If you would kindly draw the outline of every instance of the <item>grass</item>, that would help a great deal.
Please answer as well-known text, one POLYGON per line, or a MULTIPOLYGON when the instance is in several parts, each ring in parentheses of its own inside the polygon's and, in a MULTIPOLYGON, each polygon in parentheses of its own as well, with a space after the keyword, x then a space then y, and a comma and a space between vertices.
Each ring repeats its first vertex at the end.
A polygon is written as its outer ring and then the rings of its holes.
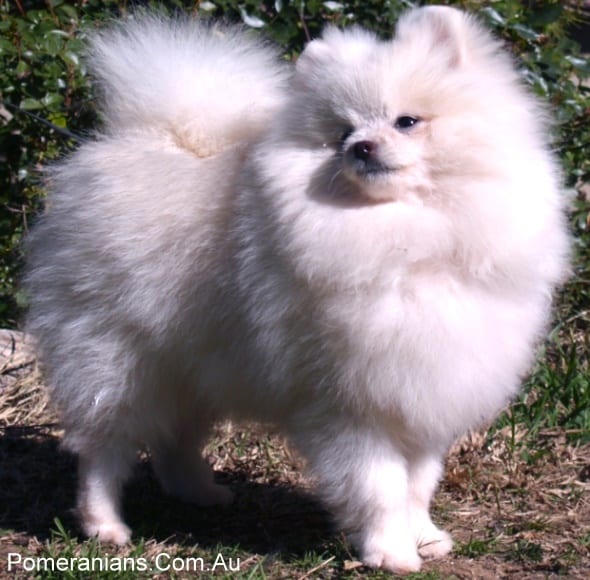
POLYGON ((493 537, 488 539, 471 538, 466 542, 459 543, 459 545, 455 546, 455 554, 469 558, 476 558, 488 554, 493 554, 497 545, 497 541, 493 537))

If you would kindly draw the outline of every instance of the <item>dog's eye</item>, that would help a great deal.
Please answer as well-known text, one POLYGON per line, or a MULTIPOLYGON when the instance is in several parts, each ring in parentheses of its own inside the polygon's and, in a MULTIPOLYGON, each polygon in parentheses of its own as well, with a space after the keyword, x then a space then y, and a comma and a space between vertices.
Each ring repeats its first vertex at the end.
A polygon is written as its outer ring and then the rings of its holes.
POLYGON ((402 115, 395 120, 394 127, 401 131, 406 131, 412 128, 419 123, 420 119, 419 118, 407 115, 402 115))
POLYGON ((341 145, 345 143, 345 142, 355 130, 351 127, 347 127, 341 135, 339 141, 341 145))

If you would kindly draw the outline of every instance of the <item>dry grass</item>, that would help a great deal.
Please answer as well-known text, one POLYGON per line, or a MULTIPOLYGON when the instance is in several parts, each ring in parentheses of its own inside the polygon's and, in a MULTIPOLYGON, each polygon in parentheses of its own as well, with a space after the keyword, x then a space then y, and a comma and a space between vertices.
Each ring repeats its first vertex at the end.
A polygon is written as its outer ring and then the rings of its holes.
MULTIPOLYGON (((456 445, 449 457, 446 476, 434 503, 435 518, 454 534, 457 544, 455 552, 443 561, 428 563, 416 578, 589 578, 590 570, 590 446, 569 445, 564 431, 546 431, 524 444, 524 432, 504 430, 489 440, 485 434, 473 434, 456 445)), ((126 517, 140 539, 137 547, 107 552, 112 555, 131 555, 152 559, 163 551, 183 558, 200 556, 209 561, 219 552, 241 559, 240 578, 386 578, 387 574, 367 570, 356 561, 344 539, 332 531, 329 515, 314 501, 309 481, 302 475, 300 458, 290 452, 282 439, 259 428, 222 425, 207 449, 220 480, 236 490, 237 502, 229 509, 198 509, 163 496, 154 478, 147 459, 140 455, 136 475, 128 487, 125 500, 126 517)), ((75 485, 75 460, 59 450, 60 433, 29 350, 3 333, 0 356, 0 579, 16 577, 6 569, 9 552, 31 556, 105 554, 105 548, 88 541, 75 542, 76 526, 72 513, 75 485), (66 534, 56 533, 55 517, 62 521, 66 534)), ((150 574, 143 577, 169 577, 169 574, 150 574)))

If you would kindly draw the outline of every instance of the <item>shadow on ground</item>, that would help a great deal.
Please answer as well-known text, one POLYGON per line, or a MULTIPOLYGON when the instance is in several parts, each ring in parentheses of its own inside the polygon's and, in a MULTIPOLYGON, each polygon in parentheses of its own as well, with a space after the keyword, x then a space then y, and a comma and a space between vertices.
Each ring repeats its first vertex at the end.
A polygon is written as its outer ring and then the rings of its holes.
MULTIPOLYGON (((134 542, 142 537, 154 539, 158 542, 213 548, 221 544, 238 545, 249 552, 268 553, 302 554, 328 539, 332 533, 330 517, 310 495, 285 484, 252 483, 245 472, 222 471, 216 474, 218 482, 229 485, 236 495, 236 500, 231 506, 223 508, 203 508, 181 502, 163 494, 148 461, 138 462, 133 478, 125 488, 124 503, 125 518, 134 531, 134 542)), ((50 538, 55 518, 59 518, 68 532, 74 537, 80 534, 75 515, 76 459, 59 448, 59 437, 51 433, 51 428, 5 427, 0 438, 0 482, 1 526, 18 532, 36 536, 40 541, 50 538)))

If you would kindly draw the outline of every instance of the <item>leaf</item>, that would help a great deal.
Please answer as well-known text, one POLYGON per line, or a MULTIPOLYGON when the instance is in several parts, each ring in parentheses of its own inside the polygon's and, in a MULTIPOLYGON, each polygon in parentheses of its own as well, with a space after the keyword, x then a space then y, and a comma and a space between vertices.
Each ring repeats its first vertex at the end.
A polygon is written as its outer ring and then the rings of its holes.
POLYGON ((209 1, 200 2, 199 9, 204 11, 207 12, 211 12, 217 9, 214 3, 209 1))
POLYGON ((502 27, 506 25, 506 21, 494 8, 490 7, 485 7, 479 12, 484 15, 490 23, 498 26, 502 26, 502 27))
POLYGON ((50 34, 58 36, 65 38, 70 38, 70 34, 66 31, 58 29, 53 29, 47 34, 50 34))
POLYGON ((521 38, 530 42, 533 42, 537 40, 539 35, 535 31, 528 27, 520 24, 516 24, 511 26, 511 30, 515 31, 517 35, 521 38))
POLYGON ((63 113, 56 113, 49 115, 48 120, 58 127, 63 128, 67 128, 67 120, 63 113))
POLYGON ((265 26, 265 22, 259 18, 255 16, 248 14, 244 6, 242 4, 239 9, 243 22, 248 26, 255 28, 261 28, 265 26))
POLYGON ((524 75, 525 79, 531 84, 540 95, 545 96, 549 93, 549 87, 546 80, 544 79, 542 75, 538 73, 531 70, 525 70, 524 75))
POLYGON ((67 4, 59 6, 58 13, 60 15, 60 19, 63 17, 71 22, 77 22, 79 18, 78 13, 75 7, 67 4))
POLYGON ((41 101, 44 106, 49 108, 54 107, 61 104, 64 99, 62 95, 57 93, 47 93, 42 99, 41 101))
POLYGON ((543 7, 536 7, 530 16, 530 23, 535 26, 540 27, 549 25, 559 20, 564 11, 564 5, 561 3, 556 3, 543 7))
POLYGON ((577 57, 572 55, 567 55, 563 58, 572 65, 576 71, 581 72, 585 76, 590 76, 590 59, 581 57, 577 57))
POLYGON ((31 98, 27 98, 23 100, 22 100, 19 106, 19 108, 23 109, 24 110, 37 110, 43 108, 43 106, 42 102, 36 99, 31 98))
POLYGON ((24 75, 29 72, 30 69, 29 64, 22 60, 20 60, 15 70, 15 72, 18 77, 22 77, 24 75))
POLYGON ((324 1, 323 4, 325 8, 333 12, 339 12, 343 10, 344 9, 344 5, 342 3, 333 1, 324 1))
POLYGON ((16 54, 17 50, 15 46, 9 40, 4 38, 0 38, 0 55, 7 54, 16 54))
POLYGON ((62 37, 53 33, 53 30, 51 32, 43 36, 43 43, 42 47, 49 55, 53 56, 57 56, 62 49, 64 42, 62 37))
POLYGON ((62 54, 62 58, 66 63, 75 67, 78 67, 80 63, 80 59, 78 54, 74 52, 70 51, 66 51, 62 54))

